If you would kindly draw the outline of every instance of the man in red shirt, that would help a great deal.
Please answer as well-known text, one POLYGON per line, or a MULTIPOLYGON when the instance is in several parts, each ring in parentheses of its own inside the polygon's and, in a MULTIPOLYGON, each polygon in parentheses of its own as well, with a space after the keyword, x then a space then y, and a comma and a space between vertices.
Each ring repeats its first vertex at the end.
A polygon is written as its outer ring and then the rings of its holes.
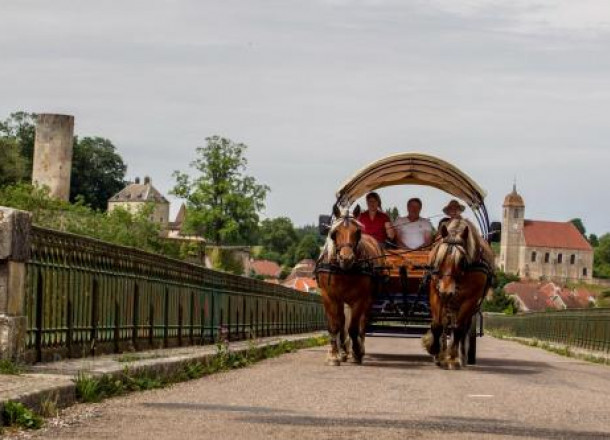
POLYGON ((385 243, 387 239, 394 240, 395 234, 390 218, 381 209, 381 201, 379 195, 375 192, 371 192, 366 196, 367 210, 358 215, 358 221, 363 224, 363 232, 374 237, 381 244, 385 243))

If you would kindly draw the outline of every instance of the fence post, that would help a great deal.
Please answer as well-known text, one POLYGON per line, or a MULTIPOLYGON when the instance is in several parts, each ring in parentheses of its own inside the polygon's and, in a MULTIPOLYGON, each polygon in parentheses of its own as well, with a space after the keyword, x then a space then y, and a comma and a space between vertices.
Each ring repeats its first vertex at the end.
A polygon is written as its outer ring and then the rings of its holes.
POLYGON ((25 292, 26 264, 30 255, 31 214, 27 212, 4 207, 0 207, 0 358, 16 360, 23 358, 25 350, 27 327, 27 320, 25 316, 25 292))

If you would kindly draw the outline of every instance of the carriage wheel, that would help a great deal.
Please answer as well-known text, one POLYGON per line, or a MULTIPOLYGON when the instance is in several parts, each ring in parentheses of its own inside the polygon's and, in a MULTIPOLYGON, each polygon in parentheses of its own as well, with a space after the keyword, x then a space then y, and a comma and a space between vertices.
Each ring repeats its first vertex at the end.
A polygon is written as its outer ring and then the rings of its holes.
POLYGON ((469 335, 468 336, 469 340, 467 356, 467 362, 470 366, 476 364, 477 337, 476 320, 476 315, 472 319, 469 335))

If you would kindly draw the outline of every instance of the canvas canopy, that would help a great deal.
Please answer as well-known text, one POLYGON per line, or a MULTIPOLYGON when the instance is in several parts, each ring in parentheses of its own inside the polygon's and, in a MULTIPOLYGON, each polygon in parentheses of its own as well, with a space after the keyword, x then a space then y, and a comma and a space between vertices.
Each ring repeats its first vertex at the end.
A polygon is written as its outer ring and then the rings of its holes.
POLYGON ((457 168, 447 162, 432 156, 416 153, 404 153, 389 156, 374 162, 362 169, 341 185, 336 194, 338 203, 345 206, 349 206, 357 199, 369 192, 383 187, 406 184, 430 186, 446 192, 468 204, 473 210, 477 210, 484 205, 485 191, 469 177, 457 168))

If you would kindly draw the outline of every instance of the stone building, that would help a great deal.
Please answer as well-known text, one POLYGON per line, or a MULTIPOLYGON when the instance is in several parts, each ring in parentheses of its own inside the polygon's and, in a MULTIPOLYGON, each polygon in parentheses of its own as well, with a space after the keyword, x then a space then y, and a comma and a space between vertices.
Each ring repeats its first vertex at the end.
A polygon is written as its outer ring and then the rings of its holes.
POLYGON ((513 191, 504 198, 503 209, 500 254, 497 259, 497 264, 500 269, 508 273, 517 274, 524 278, 533 280, 546 279, 562 282, 571 281, 592 281, 593 249, 577 228, 570 222, 556 222, 525 219, 525 205, 523 199, 513 185, 513 191))
POLYGON ((140 179, 136 178, 134 183, 131 183, 118 193, 109 199, 108 204, 108 211, 110 212, 119 207, 124 209, 131 213, 135 213, 150 203, 154 205, 154 209, 149 220, 159 223, 163 228, 167 227, 169 220, 169 211, 170 205, 168 201, 157 189, 153 187, 150 177, 145 177, 143 183, 140 183, 140 179))

